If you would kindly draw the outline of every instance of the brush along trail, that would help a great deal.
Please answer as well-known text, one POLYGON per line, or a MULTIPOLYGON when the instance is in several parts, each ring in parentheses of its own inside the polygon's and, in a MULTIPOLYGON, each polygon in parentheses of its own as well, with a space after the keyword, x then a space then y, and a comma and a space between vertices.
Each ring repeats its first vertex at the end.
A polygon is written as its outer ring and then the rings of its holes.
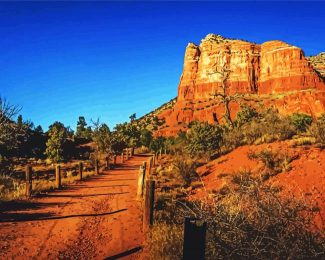
POLYGON ((108 259, 132 259, 139 258, 144 238, 142 231, 142 215, 139 204, 136 200, 137 180, 139 166, 149 157, 136 155, 123 163, 118 163, 115 169, 102 171, 100 175, 94 176, 84 181, 73 184, 56 191, 36 196, 28 201, 18 201, 3 204, 0 209, 0 259, 108 259))

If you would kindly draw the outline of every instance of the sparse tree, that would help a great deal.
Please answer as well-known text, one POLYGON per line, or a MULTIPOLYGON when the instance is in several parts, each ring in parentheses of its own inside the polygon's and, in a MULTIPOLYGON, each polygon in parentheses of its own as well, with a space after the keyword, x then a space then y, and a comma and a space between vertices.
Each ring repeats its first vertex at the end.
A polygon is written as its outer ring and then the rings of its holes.
POLYGON ((19 115, 17 118, 17 123, 18 127, 22 127, 23 125, 23 120, 22 115, 19 115))
POLYGON ((158 136, 158 137, 153 139, 150 145, 150 148, 155 152, 157 152, 164 148, 166 138, 162 136, 158 136))
POLYGON ((152 133, 147 129, 145 128, 141 130, 140 137, 140 141, 141 145, 146 146, 144 147, 149 147, 151 142, 152 142, 153 136, 152 138, 152 133))
POLYGON ((112 152, 112 135, 109 128, 106 124, 102 123, 100 123, 98 119, 96 122, 93 122, 94 126, 93 137, 93 141, 95 142, 96 146, 97 157, 99 157, 99 153, 104 153, 108 156, 110 156, 112 152))
POLYGON ((136 118, 136 113, 133 113, 133 114, 129 116, 129 117, 131 121, 131 124, 136 118))
POLYGON ((221 78, 221 84, 216 91, 211 95, 215 98, 219 97, 224 105, 224 118, 229 126, 233 129, 234 125, 233 121, 231 117, 230 104, 232 101, 236 100, 237 96, 237 94, 233 95, 230 95, 228 81, 231 71, 226 64, 218 71, 214 72, 219 74, 221 78))
POLYGON ((77 122, 77 126, 75 136, 78 138, 83 138, 87 140, 91 140, 91 133, 92 135, 91 127, 87 127, 87 124, 84 116, 79 116, 79 118, 77 122))
POLYGON ((138 147, 140 144, 140 131, 137 125, 128 123, 124 123, 122 124, 117 124, 115 127, 116 136, 120 142, 124 142, 126 146, 133 147, 138 147))
POLYGON ((68 135, 67 130, 63 124, 59 122, 56 122, 49 127, 49 131, 47 132, 48 136, 48 140, 46 143, 46 149, 45 153, 47 157, 48 158, 56 162, 58 162, 63 159, 63 147, 68 135))
POLYGON ((13 118, 20 110, 21 109, 17 106, 9 104, 6 99, 0 97, 0 147, 2 147, 1 151, 7 151, 12 149, 16 147, 18 143, 18 139, 19 133, 17 125, 13 120, 13 118))
MULTIPOLYGON (((238 94, 232 95, 230 95, 229 86, 229 77, 232 71, 230 70, 229 66, 229 62, 225 61, 222 67, 218 68, 217 64, 218 63, 214 64, 215 68, 215 70, 208 74, 210 74, 210 75, 214 74, 218 74, 220 75, 221 83, 212 95, 212 97, 216 98, 219 97, 224 105, 224 118, 227 124, 232 128, 235 126, 231 117, 230 104, 233 101, 237 99, 238 94)), ((230 49, 228 46, 225 53, 227 61, 228 59, 231 54, 230 53, 230 49)))
POLYGON ((13 118, 21 109, 17 106, 9 104, 6 99, 0 97, 0 173, 3 174, 9 173, 12 169, 13 165, 13 162, 10 155, 18 146, 18 138, 20 133, 16 123, 13 120, 13 118))

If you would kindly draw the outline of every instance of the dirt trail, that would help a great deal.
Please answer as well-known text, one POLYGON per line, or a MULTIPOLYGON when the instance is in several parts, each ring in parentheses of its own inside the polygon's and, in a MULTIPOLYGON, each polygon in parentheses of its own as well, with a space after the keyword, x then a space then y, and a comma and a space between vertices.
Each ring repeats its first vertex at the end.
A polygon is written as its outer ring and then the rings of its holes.
POLYGON ((7 204, 5 209, 0 209, 0 259, 24 259, 28 258, 39 259, 116 259, 120 257, 124 259, 136 259, 143 243, 141 213, 136 197, 136 182, 139 166, 148 157, 140 156, 134 156, 123 164, 118 164, 116 169, 102 172, 100 176, 95 176, 85 181, 71 185, 61 190, 36 197, 28 202, 24 201, 7 204))

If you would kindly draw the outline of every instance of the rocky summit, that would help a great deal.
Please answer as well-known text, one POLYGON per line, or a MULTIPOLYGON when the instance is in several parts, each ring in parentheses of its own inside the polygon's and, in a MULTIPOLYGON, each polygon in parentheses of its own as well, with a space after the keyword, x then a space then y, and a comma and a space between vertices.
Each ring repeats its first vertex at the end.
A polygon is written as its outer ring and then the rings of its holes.
POLYGON ((262 44, 258 44, 238 39, 230 39, 214 34, 208 34, 199 45, 192 43, 188 44, 185 51, 184 65, 178 89, 177 101, 174 106, 160 113, 158 117, 166 122, 160 127, 157 133, 159 135, 175 135, 181 130, 185 130, 192 120, 206 121, 211 123, 222 122, 223 110, 223 103, 216 97, 216 93, 222 91, 221 86, 226 86, 226 94, 236 96, 236 101, 231 103, 231 115, 235 117, 241 104, 272 106, 278 109, 280 113, 287 114, 299 112, 309 114, 315 117, 325 112, 325 95, 324 64, 320 61, 323 55, 306 58, 302 49, 279 40, 269 41, 262 44))

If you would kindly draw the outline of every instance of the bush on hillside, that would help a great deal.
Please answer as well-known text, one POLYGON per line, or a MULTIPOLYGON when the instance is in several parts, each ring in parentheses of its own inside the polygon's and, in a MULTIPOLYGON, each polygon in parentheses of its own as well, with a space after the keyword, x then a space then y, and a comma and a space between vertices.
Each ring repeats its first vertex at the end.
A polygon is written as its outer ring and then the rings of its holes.
POLYGON ((222 143, 223 135, 223 131, 221 127, 217 125, 212 125, 207 123, 195 122, 192 123, 189 131, 186 136, 187 140, 187 149, 191 155, 197 155, 202 156, 206 155, 209 158, 215 151, 220 149, 222 143))
POLYGON ((297 131, 302 132, 306 132, 306 131, 311 124, 312 122, 312 117, 309 115, 304 114, 300 113, 294 113, 294 114, 290 116, 290 118, 297 131))
POLYGON ((178 178, 180 178, 183 182, 186 187, 190 186, 191 182, 196 179, 198 175, 197 174, 195 170, 196 170, 197 165, 193 160, 185 158, 186 157, 176 156, 173 161, 173 166, 175 167, 178 178))
MULTIPOLYGON (((292 197, 284 197, 280 195, 281 188, 270 184, 257 177, 253 177, 250 172, 238 172, 232 177, 232 181, 228 184, 227 189, 223 189, 223 193, 214 194, 214 200, 209 197, 205 200, 178 203, 181 210, 173 209, 174 213, 183 214, 182 217, 187 216, 198 218, 206 222, 208 227, 206 245, 206 259, 304 259, 308 258, 320 259, 325 257, 325 241, 320 230, 316 230, 313 224, 315 216, 319 213, 317 208, 313 207, 302 200, 292 197)), ((167 226, 166 223, 159 222, 155 224, 150 239, 156 242, 150 248, 150 255, 154 255, 156 259, 181 259, 182 241, 182 232, 183 224, 175 223, 167 226), (166 236, 167 232, 171 232, 171 236, 166 236), (163 258, 165 253, 168 258, 163 258)))
POLYGON ((254 110, 250 108, 244 108, 244 110, 238 113, 239 118, 237 118, 237 126, 233 129, 226 129, 224 132, 223 142, 224 150, 234 149, 239 146, 247 144, 252 144, 265 143, 284 140, 292 138, 297 132, 294 125, 289 117, 281 116, 276 110, 269 109, 259 114, 254 110))
POLYGON ((273 176, 284 171, 287 171, 291 169, 290 164, 293 160, 297 158, 297 155, 291 155, 286 152, 274 151, 270 149, 265 149, 259 152, 254 152, 252 151, 248 153, 248 158, 252 160, 256 160, 261 162, 263 164, 262 177, 265 180, 272 176, 273 176))
POLYGON ((315 139, 315 141, 321 145, 321 146, 325 146, 325 114, 322 115, 322 116, 318 118, 316 122, 313 122, 309 130, 311 134, 315 139))
POLYGON ((241 109, 237 114, 235 124, 238 127, 251 121, 254 119, 256 119, 259 115, 256 109, 246 105, 242 106, 241 105, 241 109))

